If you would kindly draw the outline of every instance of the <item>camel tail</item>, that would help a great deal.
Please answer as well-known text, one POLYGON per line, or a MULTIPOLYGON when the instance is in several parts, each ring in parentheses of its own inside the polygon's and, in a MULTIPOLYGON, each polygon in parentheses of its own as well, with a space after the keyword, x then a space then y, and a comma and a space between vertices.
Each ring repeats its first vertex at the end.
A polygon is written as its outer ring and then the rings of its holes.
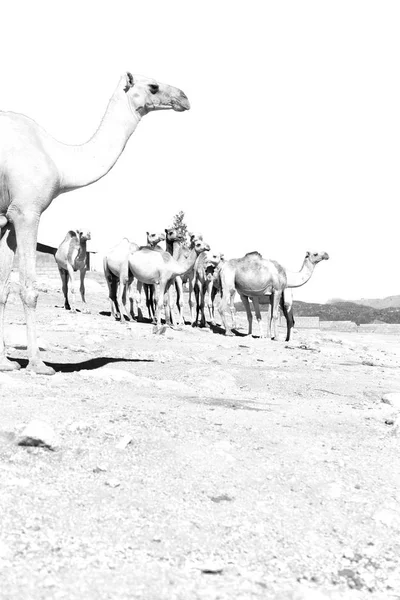
POLYGON ((295 323, 292 306, 288 311, 285 304, 284 291, 281 296, 280 302, 280 306, 283 313, 285 317, 287 326, 287 332, 286 341, 290 341, 291 330, 294 326, 295 323))

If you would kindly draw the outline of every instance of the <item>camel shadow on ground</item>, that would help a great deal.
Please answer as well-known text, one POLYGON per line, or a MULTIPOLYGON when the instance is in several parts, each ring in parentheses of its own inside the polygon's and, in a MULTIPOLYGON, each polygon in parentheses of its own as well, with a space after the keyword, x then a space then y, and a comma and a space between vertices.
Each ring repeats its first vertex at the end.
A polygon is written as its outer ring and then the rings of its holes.
MULTIPOLYGON (((78 372, 84 370, 95 370, 111 363, 121 363, 125 362, 132 363, 155 362, 151 359, 129 359, 113 357, 97 357, 89 360, 76 363, 59 363, 45 362, 46 365, 52 367, 56 373, 65 373, 78 372)), ((26 368, 28 361, 27 359, 19 358, 10 358, 10 360, 18 363, 22 368, 26 368)))

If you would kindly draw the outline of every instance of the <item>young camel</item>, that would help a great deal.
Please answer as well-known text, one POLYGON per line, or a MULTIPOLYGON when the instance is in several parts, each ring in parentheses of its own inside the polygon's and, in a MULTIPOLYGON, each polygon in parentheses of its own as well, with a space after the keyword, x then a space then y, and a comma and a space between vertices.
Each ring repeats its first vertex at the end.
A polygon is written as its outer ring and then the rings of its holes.
POLYGON ((87 311, 86 305, 84 279, 87 269, 87 252, 86 245, 87 241, 91 239, 91 233, 87 230, 78 230, 74 231, 70 230, 66 235, 63 241, 58 248, 55 255, 55 259, 58 267, 62 283, 62 289, 65 301, 64 306, 66 310, 76 311, 75 304, 75 279, 74 272, 80 271, 80 292, 85 311, 87 311), (68 300, 68 280, 70 284, 71 304, 68 300))
MULTIPOLYGON (((257 251, 246 254, 243 258, 229 260, 223 263, 219 271, 221 299, 219 310, 222 322, 225 329, 225 335, 233 335, 231 328, 227 326, 225 312, 229 300, 233 324, 235 315, 234 308, 234 299, 236 291, 238 292, 246 311, 249 327, 249 335, 252 331, 252 316, 248 298, 256 298, 256 307, 258 297, 271 296, 271 317, 268 321, 267 337, 271 339, 271 324, 272 326, 272 339, 278 340, 278 308, 281 303, 282 295, 287 284, 286 272, 281 265, 275 261, 264 259, 257 251)), ((259 320, 261 337, 264 337, 260 316, 259 320)))
MULTIPOLYGON (((173 227, 165 229, 166 241, 166 251, 176 260, 178 260, 189 255, 189 249, 185 246, 184 241, 176 228, 173 227)), ((176 293, 176 304, 179 316, 178 325, 184 323, 183 310, 183 281, 182 277, 178 275, 174 281, 174 285, 176 293)), ((172 286, 170 286, 169 293, 169 310, 172 319, 172 286)))
POLYGON ((215 326, 214 313, 212 303, 212 291, 214 280, 214 274, 216 269, 223 259, 223 254, 219 253, 215 253, 210 250, 200 254, 196 261, 194 268, 194 293, 196 301, 196 317, 192 325, 209 328, 209 324, 206 319, 205 314, 205 302, 207 297, 207 306, 210 323, 215 326), (199 322, 200 315, 200 324, 199 322))
MULTIPOLYGON (((142 287, 144 288, 146 305, 148 311, 149 317, 151 321, 155 322, 155 304, 156 288, 156 284, 150 285, 137 281, 137 292, 140 299, 142 287)), ((146 232, 147 244, 145 247, 162 252, 164 250, 158 245, 160 241, 165 241, 166 237, 164 233, 154 233, 146 232)), ((130 296, 132 295, 130 290, 130 296)))
POLYGON ((202 241, 199 240, 194 243, 194 246, 188 257, 182 256, 177 259, 173 258, 168 252, 157 251, 147 248, 143 248, 134 253, 129 255, 129 268, 131 275, 143 283, 152 284, 159 283, 159 287, 156 302, 156 325, 160 328, 161 320, 161 313, 162 301, 164 306, 166 322, 171 325, 171 317, 168 296, 169 289, 176 276, 183 276, 192 268, 198 255, 210 247, 202 241))
POLYGON ((127 238, 123 238, 118 244, 107 252, 103 258, 103 268, 109 291, 109 296, 111 308, 111 314, 116 320, 123 322, 132 320, 126 305, 127 288, 132 284, 132 277, 130 277, 128 265, 128 258, 130 253, 137 251, 139 247, 136 243, 130 242, 127 238))
POLYGON ((171 109, 181 112, 190 109, 189 100, 181 90, 145 77, 125 73, 120 80, 98 129, 92 138, 85 144, 78 146, 65 145, 54 139, 32 120, 23 115, 10 112, 0 113, 0 211, 0 371, 18 370, 19 364, 6 358, 4 339, 4 312, 10 289, 9 280, 15 252, 18 244, 19 258, 20 292, 26 318, 28 354, 28 369, 40 374, 53 374, 54 370, 41 361, 37 340, 36 325, 36 308, 38 294, 36 284, 36 249, 38 228, 41 215, 58 195, 93 183, 107 174, 118 159, 143 116, 154 110, 171 109))

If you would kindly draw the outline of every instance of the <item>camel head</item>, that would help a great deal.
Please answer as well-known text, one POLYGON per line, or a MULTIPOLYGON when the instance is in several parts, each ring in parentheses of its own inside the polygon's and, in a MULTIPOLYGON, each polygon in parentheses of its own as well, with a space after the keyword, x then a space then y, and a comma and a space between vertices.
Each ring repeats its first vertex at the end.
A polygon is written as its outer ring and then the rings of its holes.
POLYGON ((329 255, 325 252, 315 252, 307 251, 306 253, 305 260, 306 260, 310 261, 314 266, 323 260, 327 260, 329 259, 329 255))
POLYGON ((202 234, 198 233, 190 233, 189 235, 190 243, 190 247, 193 248, 197 240, 198 241, 203 241, 203 237, 202 234))
POLYGON ((90 231, 85 229, 80 229, 82 230, 76 230, 76 232, 79 238, 79 240, 84 242, 89 240, 91 239, 91 235, 90 231))
POLYGON ((221 253, 216 253, 209 250, 206 254, 205 264, 205 268, 212 267, 216 267, 224 259, 224 255, 221 253))
POLYGON ((201 240, 198 239, 193 242, 192 250, 193 249, 195 250, 197 254, 200 254, 201 252, 208 251, 210 250, 210 246, 202 240, 201 240))
POLYGON ((123 89, 127 96, 132 111, 139 113, 141 117, 151 111, 172 109, 178 112, 182 112, 190 109, 190 104, 188 99, 184 93, 178 88, 158 82, 156 80, 139 75, 132 75, 128 71, 122 79, 124 85, 123 89))
POLYGON ((146 232, 147 240, 147 244, 151 246, 153 246, 157 245, 160 241, 165 241, 166 237, 164 233, 160 232, 161 233, 154 233, 146 232))

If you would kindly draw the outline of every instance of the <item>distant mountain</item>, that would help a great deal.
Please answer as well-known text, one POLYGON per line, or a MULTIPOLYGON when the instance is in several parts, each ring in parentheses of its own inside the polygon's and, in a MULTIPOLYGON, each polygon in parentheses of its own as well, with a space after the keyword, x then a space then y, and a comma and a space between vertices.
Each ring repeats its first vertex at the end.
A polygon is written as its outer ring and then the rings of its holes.
MULTIPOLYGON (((396 308, 400 307, 400 295, 395 295, 380 299, 367 299, 363 298, 358 300, 352 300, 351 302, 355 304, 372 307, 378 309, 392 308, 396 308)), ((326 302, 330 304, 335 304, 341 302, 347 302, 342 299, 335 298, 331 299, 326 302)))
MULTIPOLYGON (((331 303, 321 304, 298 301, 294 301, 293 306, 294 316, 318 316, 321 321, 352 321, 359 325, 371 323, 400 323, 400 306, 396 306, 384 308, 375 308, 371 306, 365 306, 356 302, 338 301, 331 303)), ((234 307, 241 312, 244 308, 241 302, 236 302, 234 307)), ((263 312, 268 309, 268 305, 260 307, 263 312)))
POLYGON ((354 322, 359 325, 377 322, 386 323, 400 323, 400 305, 386 308, 375 308, 371 306, 367 306, 354 302, 339 301, 334 303, 318 304, 309 303, 298 301, 294 301, 294 314, 300 316, 319 316, 321 321, 334 321, 349 320, 354 322))

